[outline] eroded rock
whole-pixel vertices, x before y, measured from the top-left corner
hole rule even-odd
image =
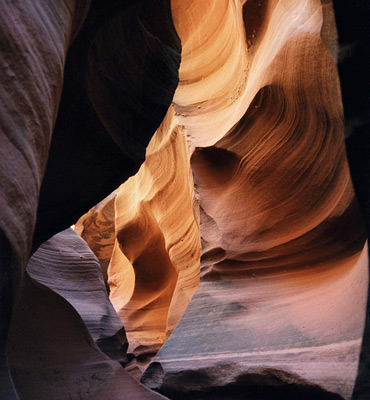
[[[112,360],[98,349],[81,318],[73,307],[67,301],[47,287],[36,282],[26,275],[20,297],[18,301],[13,315],[8,346],[8,354],[12,376],[20,399],[48,399],[63,400],[67,398],[73,400],[82,399],[86,400],[94,399],[98,400],[111,398],[144,399],[159,399],[163,397],[146,389],[124,371],[120,364]]]
[[[118,189],[116,200],[116,241],[108,271],[110,290],[110,299],[125,325],[129,343],[129,352],[134,354],[141,371],[160,348],[179,321],[197,287],[199,280],[200,241],[197,214],[197,205],[193,197],[193,184],[191,176],[186,140],[181,128],[174,121],[171,107],[165,119],[148,146],[146,161],[137,174],[131,178]]]
[[[86,325],[94,341],[102,351],[114,360],[125,364],[127,360],[126,350],[128,345],[124,328],[109,299],[105,287],[99,263],[95,256],[82,238],[70,228],[59,233],[43,244],[31,258],[27,267],[28,274],[36,281],[46,286],[61,296],[73,306]]]
[[[225,2],[218,8],[205,2],[172,2],[175,23],[183,43],[183,56],[180,71],[180,82],[174,98],[174,107],[188,136],[196,194],[200,207],[200,231],[202,239],[201,280],[199,287],[177,328],[144,373],[142,381],[149,386],[176,398],[237,398],[238,391],[251,396],[259,376],[264,386],[275,386],[274,379],[265,379],[271,371],[277,371],[273,376],[280,376],[283,386],[296,382],[297,386],[284,393],[289,398],[296,388],[304,398],[314,386],[326,398],[350,398],[354,386],[364,325],[368,278],[368,258],[363,220],[355,200],[345,153],[342,106],[336,64],[335,25],[330,4],[309,0],[301,2],[271,1],[257,13],[251,3]],[[273,398],[273,389],[265,388],[265,398]]]
[[[75,222],[79,216],[110,193],[129,176],[135,173],[143,161],[147,144],[166,113],[178,81],[178,68],[180,60],[180,43],[172,22],[169,2],[142,2],[131,0],[105,3],[98,0],[81,2],[70,0],[57,0],[48,2],[4,2],[0,5],[2,61],[4,72],[0,79],[3,106],[0,111],[1,130],[0,171],[1,186],[0,203],[2,211],[0,226],[1,277],[0,290],[0,363],[1,397],[17,398],[9,379],[5,358],[5,344],[14,301],[20,288],[23,274],[31,252],[36,250],[43,242]]]

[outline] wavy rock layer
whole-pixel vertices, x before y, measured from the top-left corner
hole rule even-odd
[[[109,289],[107,282],[108,278],[107,270],[112,254],[115,241],[115,207],[114,207],[117,191],[114,191],[111,195],[98,204],[81,217],[76,224],[74,229],[87,243],[96,256],[98,258],[106,287]]]
[[[43,244],[31,258],[27,267],[27,271],[31,278],[49,288],[69,302],[76,310],[86,325],[94,341],[100,349],[114,360],[123,363],[127,363],[126,351],[128,345],[123,325],[108,298],[98,260],[91,251],[84,240],[70,228],[58,234]]]
[[[169,1],[145,2],[132,0],[109,2],[99,1],[52,0],[47,2],[23,1],[0,2],[0,33],[2,74],[0,78],[0,88],[2,103],[0,111],[0,206],[2,213],[0,224],[0,398],[17,399],[6,367],[5,344],[14,301],[20,288],[23,274],[30,256],[43,242],[72,224],[79,216],[114,190],[121,183],[137,171],[144,159],[147,145],[166,113],[177,85],[181,46],[172,21]]]
[[[275,398],[268,386],[278,386],[286,396],[311,398],[315,389],[319,398],[350,398],[356,374],[364,322],[368,275],[368,263],[364,229],[354,196],[345,155],[342,107],[336,67],[335,25],[330,3],[311,0],[297,2],[281,0],[268,2],[248,1],[243,5],[238,1],[223,1],[217,7],[206,2],[172,2],[174,17],[183,45],[183,56],[180,72],[180,83],[174,99],[177,117],[184,126],[191,147],[191,164],[200,211],[200,228],[202,240],[201,283],[179,325],[142,377],[144,383],[176,399],[213,398],[217,394],[226,399],[234,399],[238,390],[253,397],[260,393],[267,398]]]
[[[13,305],[29,257],[35,224],[39,192],[46,165],[51,136],[61,94],[64,63],[71,37],[77,30],[83,20],[89,1],[79,8],[74,0],[58,0],[51,2],[2,2],[0,6],[0,32],[2,73],[0,80],[1,103],[0,112],[0,180],[1,184],[0,199],[1,216],[0,221],[0,386],[0,397],[4,396],[8,399],[16,398],[6,370],[5,351],[5,343]]]
[[[95,344],[85,325],[76,311],[66,300],[48,288],[38,283],[26,276],[20,297],[15,308],[9,336],[8,351],[12,375],[20,400],[32,399],[49,400],[52,396],[54,400],[77,399],[92,399],[96,400],[107,399],[163,399],[163,397],[147,389],[126,373],[120,365],[101,352]]]
[[[199,229],[196,214],[197,210],[193,197],[193,184],[190,170],[186,139],[181,128],[174,123],[172,109],[170,109],[163,123],[148,146],[146,160],[136,176],[132,177],[118,189],[116,200],[116,241],[108,271],[110,291],[110,298],[125,326],[129,342],[129,349],[138,360],[140,370],[146,365],[176,326],[196,289],[199,281],[199,266],[200,250]]]

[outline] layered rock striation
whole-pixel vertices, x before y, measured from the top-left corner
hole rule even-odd
[[[106,3],[99,0],[80,2],[72,0],[55,0],[48,2],[2,2],[0,6],[2,61],[4,72],[0,79],[2,102],[0,113],[0,175],[1,185],[0,202],[2,213],[0,224],[0,398],[18,399],[10,379],[5,352],[6,341],[14,303],[22,285],[23,274],[30,256],[43,242],[75,222],[81,214],[100,201],[138,170],[145,157],[146,146],[166,113],[177,84],[181,46],[172,21],[169,1],[160,2],[120,1]],[[28,356],[34,357],[37,352],[27,352]],[[29,393],[26,398],[38,398]],[[78,395],[72,390],[72,397]]]
[[[70,228],[57,234],[43,244],[31,258],[27,266],[27,272],[32,279],[54,291],[70,303],[78,313],[87,327],[94,341],[102,351],[106,353],[110,358],[123,364],[127,362],[126,350],[128,345],[124,328],[109,299],[106,290],[99,262],[86,243],[79,235]]]
[[[357,399],[368,398],[368,323],[364,330],[368,289],[368,250],[363,220],[353,192],[351,177],[369,228],[367,110],[369,88],[361,82],[369,59],[368,32],[361,25],[370,11],[365,2],[334,1],[322,0],[235,0],[93,1],[55,0],[47,3],[27,2],[0,4],[0,34],[4,72],[0,79],[3,101],[0,111],[0,206],[3,212],[0,222],[0,397],[6,399],[164,399],[128,375],[141,376],[143,384],[173,399]],[[67,228],[94,205],[76,224],[77,233]],[[365,336],[359,360],[363,331]]]
[[[127,361],[126,351],[127,343],[124,329],[120,320],[108,299],[98,261],[85,242],[71,228],[58,234],[43,244],[31,258],[27,267],[27,273],[20,297],[16,305],[8,341],[8,353],[11,372],[17,392],[22,399],[49,399],[52,392],[52,399],[78,398],[89,399],[118,398],[123,396],[127,398],[159,399],[163,397],[149,391],[127,374],[122,367]]]
[[[114,191],[106,198],[91,209],[78,220],[74,228],[74,229],[87,243],[98,259],[107,290],[109,290],[107,269],[112,255],[115,239],[115,207],[114,207],[117,191]]]
[[[176,124],[171,107],[165,119],[148,146],[146,160],[138,173],[119,188],[115,202],[116,216],[115,220],[116,240],[108,270],[108,281],[110,288],[110,299],[125,325],[129,343],[129,350],[137,358],[139,371],[144,367],[160,348],[179,321],[197,287],[199,279],[200,238],[197,214],[198,208],[193,196],[193,185],[186,140],[182,127]]]
[[[1,130],[0,141],[0,179],[1,183],[0,200],[1,215],[0,224],[0,268],[1,272],[0,287],[0,382],[1,397],[12,399],[17,398],[9,378],[6,365],[5,346],[13,306],[30,253],[33,233],[35,226],[40,187],[46,166],[49,147],[62,89],[63,70],[67,51],[72,38],[76,33],[85,16],[89,2],[80,7],[75,0],[68,0],[44,3],[34,2],[2,2],[0,6],[0,32],[2,73],[0,81],[2,104],[0,111]]]
[[[274,398],[273,387],[278,395],[311,397],[314,389],[321,398],[350,398],[356,376],[361,339],[364,326],[368,276],[368,262],[362,218],[355,199],[345,153],[342,105],[336,62],[337,49],[334,16],[330,2],[308,1],[297,2],[283,1],[253,2],[224,1],[219,8],[206,2],[172,2],[175,24],[184,45],[179,85],[174,98],[174,110],[188,137],[196,194],[200,209],[200,232],[202,240],[201,279],[200,285],[180,323],[141,378],[144,383],[174,399],[213,398],[237,398],[249,395],[253,398]]]
[[[8,353],[12,376],[19,398],[24,399],[58,399],[96,399],[121,398],[164,399],[158,394],[151,392],[126,373],[119,363],[115,362],[98,349],[81,318],[71,304],[53,291],[31,279],[26,275],[19,300],[15,309],[9,336]]]

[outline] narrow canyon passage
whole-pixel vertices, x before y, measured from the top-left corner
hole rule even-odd
[[[367,249],[362,219],[354,195],[345,154],[341,97],[336,65],[337,49],[334,15],[330,2],[306,1],[297,3],[286,1],[257,2],[221,1],[216,4],[205,1],[172,1],[173,18],[183,46],[180,78],[173,105],[149,146],[146,160],[138,174],[120,187],[116,200],[116,240],[108,270],[111,300],[124,323],[135,361],[128,370],[137,377],[176,326],[196,288],[198,277],[199,233],[201,238],[200,285],[178,326],[145,372],[141,381],[171,398],[196,398],[198,392],[209,398],[220,396],[224,388],[241,387],[252,396],[260,390],[269,396],[270,386],[283,388],[294,383],[307,389],[307,397],[317,389],[322,396],[350,398],[355,380],[365,315],[368,275]]]
[[[27,31],[32,40],[11,57],[25,53],[24,61],[43,72],[39,75],[21,74],[19,90],[27,94],[27,79],[35,85],[32,113],[12,109],[8,114],[15,132],[24,128],[28,169],[10,161],[19,143],[7,132],[4,141],[5,162],[11,165],[4,197],[6,216],[0,222],[0,268],[6,267],[1,277],[0,352],[0,398],[6,400],[98,400],[113,399],[232,400],[272,400],[353,399],[365,323],[369,281],[369,255],[364,219],[357,198],[364,209],[353,175],[353,152],[348,164],[345,140],[347,136],[338,67],[348,49],[340,48],[332,0],[183,0],[88,2],[83,8],[72,0],[54,0],[47,10],[30,2],[31,20],[41,13],[48,29],[39,37],[50,37],[49,47],[56,42],[55,55],[45,49],[35,59],[27,46],[41,47],[34,30]],[[2,7],[23,26],[28,27],[16,5]],[[11,88],[12,58],[3,88]],[[41,83],[53,89],[45,99]],[[17,187],[22,196],[12,195]]]

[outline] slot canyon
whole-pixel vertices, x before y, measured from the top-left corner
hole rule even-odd
[[[370,5],[364,0],[87,0],[1,0],[0,5],[1,84],[0,130],[0,400],[126,400],[157,399],[184,400],[370,400],[369,250],[367,243],[370,227]]]

